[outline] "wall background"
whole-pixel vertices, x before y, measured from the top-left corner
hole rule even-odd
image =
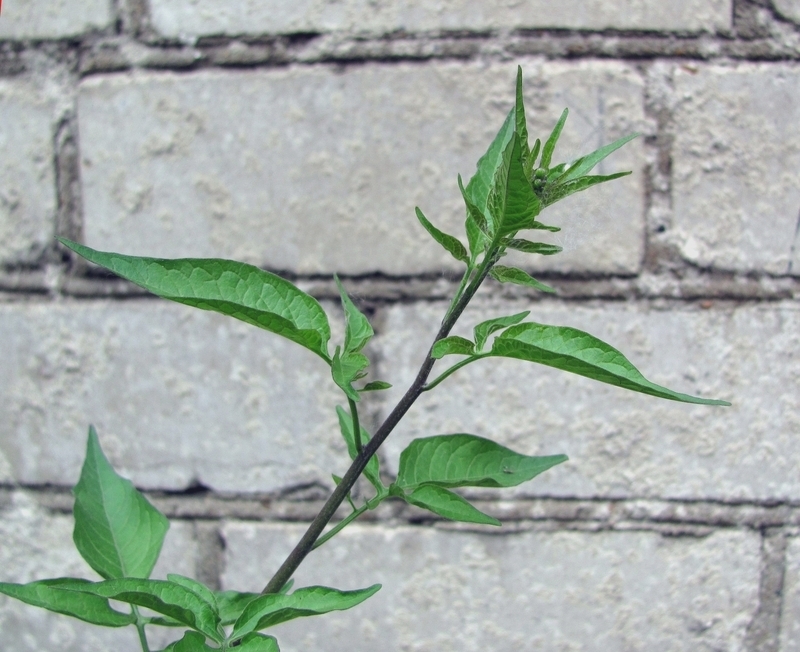
[[[278,633],[284,651],[575,650],[800,651],[800,303],[800,3],[796,0],[642,0],[619,2],[312,0],[280,1],[212,0],[6,0],[0,20],[0,569],[5,582],[89,572],[71,545],[71,487],[78,478],[88,423],[95,423],[110,460],[174,520],[157,575],[181,571],[219,587],[258,590],[296,540],[347,463],[332,408],[341,401],[316,358],[301,348],[235,321],[149,298],[130,285],[100,275],[55,246],[57,233],[97,247],[144,255],[236,257],[284,273],[321,300],[341,332],[331,275],[336,270],[377,327],[370,351],[377,373],[398,388],[368,401],[365,419],[374,426],[411,379],[454,287],[454,265],[415,223],[414,204],[443,228],[458,232],[463,215],[455,174],[469,175],[512,102],[515,67],[523,65],[532,132],[545,135],[564,106],[572,110],[558,154],[562,160],[636,129],[645,135],[606,161],[606,171],[633,169],[633,176],[564,202],[548,216],[567,251],[534,269],[560,292],[554,299],[490,283],[463,322],[531,308],[535,320],[581,327],[620,347],[649,378],[683,391],[729,399],[733,408],[717,409],[672,404],[520,363],[470,367],[418,404],[382,452],[383,468],[393,474],[402,445],[415,436],[467,430],[535,454],[567,453],[572,460],[510,494],[481,493],[481,508],[506,522],[501,533],[429,522],[421,512],[388,504],[309,558],[297,581],[352,588],[382,581],[384,589],[358,610],[286,625]],[[5,649],[46,651],[137,650],[135,631],[101,631],[0,598],[0,641]]]

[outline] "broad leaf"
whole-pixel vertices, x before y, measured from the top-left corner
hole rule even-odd
[[[465,194],[478,209],[480,213],[486,214],[487,202],[489,194],[496,172],[502,161],[504,151],[515,132],[515,109],[512,108],[499,131],[490,145],[486,153],[478,160],[476,172],[467,184]]]
[[[215,593],[216,600],[219,608],[219,615],[221,620],[221,624],[225,626],[233,624],[247,605],[261,594],[228,590]]]
[[[386,390],[392,387],[390,383],[383,381],[371,381],[358,391],[362,392]]]
[[[438,229],[429,221],[418,207],[415,209],[418,219],[423,226],[433,238],[437,242],[457,260],[462,262],[469,263],[469,258],[468,253],[461,242],[455,237],[445,233]]]
[[[701,398],[679,393],[648,381],[618,350],[585,332],[573,328],[531,323],[524,323],[510,328],[494,339],[491,355],[513,358],[535,362],[571,372],[626,389],[680,402],[711,405],[730,405],[727,401]]]
[[[358,453],[355,442],[352,417],[341,406],[337,406],[336,410],[342,435],[346,443],[350,457],[354,460]],[[380,470],[379,461],[377,455],[373,455],[367,464],[364,471],[364,475],[380,494],[383,489],[383,485],[380,479]],[[361,426],[361,440],[362,446],[369,441],[370,436],[366,429]]]
[[[172,643],[160,652],[215,652],[219,650],[206,644],[206,637],[199,633],[194,631],[187,631],[181,639]]]
[[[549,168],[554,150],[564,126],[566,120],[568,115],[568,109],[565,108],[549,137],[545,143],[542,153],[542,159],[540,165],[541,168],[545,169]]]
[[[491,188],[487,202],[487,208],[493,219],[496,229],[496,234],[503,236],[531,226],[540,210],[540,201],[532,189],[522,167],[520,141],[514,133],[511,140],[504,151]]]
[[[317,586],[302,588],[288,595],[274,594],[262,595],[248,604],[234,625],[231,638],[241,637],[250,632],[260,630],[297,618],[319,615],[335,611],[346,610],[356,606],[370,597],[380,589],[381,585],[377,584],[367,588],[353,591],[341,591],[327,587]]]
[[[133,615],[118,612],[109,606],[108,600],[94,595],[65,590],[66,588],[89,584],[88,580],[69,578],[60,578],[38,581],[26,584],[0,583],[0,592],[25,603],[61,614],[74,617],[98,626],[115,627],[125,626],[136,622]]]
[[[563,182],[577,179],[592,170],[599,162],[618,149],[640,135],[639,133],[633,133],[617,140],[610,144],[600,148],[594,152],[577,160],[567,169],[566,174],[559,180]]]
[[[515,107],[515,127],[522,149],[522,160],[524,166],[530,154],[528,143],[528,133],[524,105],[522,77],[522,68],[518,65],[516,84]]]
[[[91,567],[104,578],[148,577],[158,558],[164,538],[169,526],[168,520],[127,480],[117,475],[103,453],[94,427],[90,427],[86,455],[79,481],[74,489],[75,500],[74,511],[75,524],[73,538],[76,548]]]
[[[339,291],[346,319],[346,326],[344,350],[348,353],[359,352],[373,336],[374,332],[366,316],[361,313],[349,297],[336,274],[334,278]]]
[[[534,288],[549,293],[554,293],[555,289],[537,280],[522,270],[517,268],[496,265],[490,270],[490,275],[497,280],[504,283],[509,282],[520,285]]]
[[[545,255],[553,255],[563,251],[562,247],[555,245],[514,238],[516,239],[510,239],[504,244],[508,248],[526,253]]]
[[[353,388],[352,383],[367,374],[363,371],[369,365],[369,361],[367,357],[361,353],[355,352],[346,352],[342,353],[340,347],[337,345],[331,364],[331,371],[333,380],[345,393],[350,399],[356,402],[360,401],[360,394]]]
[[[449,336],[436,342],[432,350],[431,356],[435,359],[439,359],[447,355],[453,354],[462,355],[473,355],[475,352],[475,344],[465,338],[458,336]]]
[[[236,652],[280,652],[277,641],[274,637],[253,632],[243,637],[239,646],[235,648]]]
[[[500,521],[480,511],[462,497],[440,486],[434,485],[424,485],[402,496],[408,503],[427,510],[445,518],[456,521],[501,526]]]
[[[107,252],[101,252],[59,237],[60,242],[88,260],[105,268],[161,297],[191,306],[224,314],[280,335],[313,351],[329,362],[328,345],[330,330],[326,314],[316,300],[279,276],[241,262],[218,259],[160,259],[130,256]]]
[[[480,323],[474,327],[474,339],[475,337],[474,351],[469,354],[482,351],[483,347],[490,335],[505,328],[519,323],[529,315],[531,311],[525,311],[514,315],[491,319]]]
[[[619,178],[630,175],[632,172],[621,172],[610,175],[602,176],[585,176],[556,186],[548,189],[544,194],[543,201],[545,205],[551,205],[571,195],[596,185]]]

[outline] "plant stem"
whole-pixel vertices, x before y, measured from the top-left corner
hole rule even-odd
[[[375,508],[383,500],[389,496],[388,491],[383,494],[375,496],[374,498],[368,501],[361,507],[356,509],[350,514],[342,520],[328,532],[318,538],[311,549],[313,550],[320,547],[362,514],[367,511]]]
[[[136,619],[135,625],[137,630],[140,642],[142,648],[142,652],[151,652],[147,641],[144,622],[139,613],[138,608],[134,605],[132,605],[132,612]]]
[[[428,391],[433,389],[448,377],[468,364],[486,357],[490,357],[491,354],[485,353],[487,354],[480,354],[471,356],[455,364],[449,368],[434,380],[423,387],[422,391]]]
[[[348,401],[353,424],[353,430],[355,446],[357,452],[360,453],[362,450],[361,431],[359,422],[359,418],[357,408],[355,401],[348,397]]]
[[[461,296],[454,297],[437,334],[416,377],[404,395],[382,424],[356,457],[342,479],[311,524],[301,539],[263,590],[262,594],[278,593],[313,548],[324,529],[348,494],[371,458],[420,395],[435,362],[431,355],[433,345],[448,335],[470,301],[486,277],[498,253],[497,248],[492,248],[487,251],[482,263]]]

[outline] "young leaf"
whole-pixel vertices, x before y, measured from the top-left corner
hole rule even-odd
[[[335,611],[346,610],[356,606],[373,595],[380,589],[381,585],[377,584],[367,588],[353,591],[342,591],[328,587],[316,586],[302,588],[288,595],[274,594],[261,595],[247,605],[235,624],[230,638],[237,638],[254,631],[258,631],[296,618],[319,615]]]
[[[225,626],[233,624],[243,611],[247,604],[261,595],[257,593],[240,592],[229,590],[214,593],[218,605],[221,624]],[[291,587],[292,580],[290,580],[286,583]]]
[[[563,128],[568,115],[568,109],[565,108],[544,146],[542,153],[542,159],[540,165],[541,168],[545,169],[549,168],[554,150]]]
[[[460,355],[473,355],[475,352],[475,345],[470,341],[465,338],[457,336],[449,336],[436,342],[433,348],[431,355],[434,359],[439,359],[447,355],[453,354]]]
[[[502,161],[503,153],[516,130],[515,108],[512,108],[499,131],[490,145],[487,151],[479,160],[477,164],[477,170],[466,186],[465,196],[475,205],[481,214],[486,214],[487,200],[496,172]]]
[[[491,319],[480,323],[474,327],[474,337],[475,339],[474,352],[481,352],[489,336],[497,331],[516,324],[520,322],[530,314],[530,311],[526,311],[513,315]]]
[[[473,258],[486,249],[486,240],[491,240],[494,229],[494,225],[488,221],[491,217],[482,212],[473,202],[463,186],[462,180],[460,175],[458,175],[458,185],[465,203],[466,209],[466,229],[471,251]]]
[[[73,492],[75,497],[74,514],[75,523],[73,537],[76,548],[91,567],[104,578],[148,577],[158,558],[169,523],[165,516],[152,506],[130,481],[118,476],[102,452],[94,426],[90,426],[87,445],[87,451],[80,478]]]
[[[87,580],[72,578],[59,578],[33,582],[25,584],[0,583],[0,592],[28,604],[82,620],[98,626],[120,627],[135,623],[135,618],[131,613],[125,614],[112,609],[109,605],[108,600],[91,594],[77,593],[64,589],[91,583]]]
[[[550,293],[555,293],[554,289],[547,285],[538,281],[522,270],[517,268],[496,265],[490,270],[490,275],[497,280],[504,283],[509,282],[516,284],[535,288],[542,291]]]
[[[138,257],[98,251],[60,237],[60,242],[88,260],[107,269],[161,297],[191,306],[224,314],[280,335],[311,350],[330,363],[327,344],[330,338],[330,329],[326,314],[316,300],[279,276],[244,263],[218,259],[159,259]]]
[[[331,364],[331,371],[334,382],[342,389],[349,398],[356,402],[360,401],[360,394],[353,388],[352,383],[356,380],[366,375],[363,371],[369,364],[369,360],[363,354],[355,352],[353,353],[346,352],[342,353],[340,347],[337,345]]]
[[[507,248],[527,253],[546,255],[553,255],[563,251],[562,247],[555,245],[538,242],[534,242],[523,239],[509,239],[505,244]]]
[[[516,84],[515,109],[515,127],[522,149],[522,160],[524,166],[530,154],[528,143],[528,135],[524,104],[522,78],[522,68],[518,65]]]
[[[346,328],[344,349],[346,353],[352,353],[359,352],[373,336],[374,332],[367,318],[358,309],[347,294],[337,275],[334,274],[334,279],[339,290],[343,307],[345,312],[346,324]]]
[[[461,242],[455,237],[445,233],[438,229],[429,221],[417,206],[415,209],[418,220],[433,238],[437,242],[457,260],[465,263],[469,263],[469,257],[466,250]]]
[[[530,178],[532,174],[533,170],[536,166],[536,162],[541,148],[541,141],[537,138],[534,143],[529,156],[525,163],[524,168],[526,178]]]
[[[336,410],[342,435],[346,443],[351,459],[355,459],[358,453],[356,448],[353,427],[353,421],[351,417],[341,406],[337,406]],[[377,455],[373,455],[367,464],[364,471],[364,475],[373,486],[379,494],[383,489],[383,484],[380,478],[380,470],[379,461]],[[370,436],[366,429],[361,426],[361,439],[362,445],[369,441]]]
[[[701,398],[679,393],[648,381],[617,349],[578,329],[533,323],[525,323],[509,328],[494,340],[491,354],[535,362],[567,371],[626,389],[666,399],[689,403],[712,405],[730,405],[727,401]]]
[[[545,205],[551,205],[575,193],[579,192],[595,185],[619,178],[629,175],[632,172],[621,172],[610,175],[602,176],[585,176],[547,189],[543,197],[543,201]]]
[[[423,485],[403,497],[408,503],[432,512],[445,518],[456,521],[501,526],[500,521],[480,511],[462,497],[440,486],[434,485]]]
[[[618,149],[640,135],[639,133],[632,133],[617,140],[612,143],[601,148],[573,163],[571,167],[567,169],[566,173],[559,181],[566,182],[581,177],[593,169],[599,162]]]
[[[494,222],[497,235],[507,235],[529,227],[534,221],[540,210],[540,202],[526,177],[522,166],[520,141],[514,133],[511,140],[504,151],[487,200],[487,209]]]
[[[390,383],[383,381],[373,381],[368,383],[362,388],[358,391],[362,392],[386,390],[392,387]]]
[[[219,610],[214,592],[203,584],[191,578],[176,574],[167,574],[167,580],[175,584],[177,584],[193,592],[211,606],[214,611]]]

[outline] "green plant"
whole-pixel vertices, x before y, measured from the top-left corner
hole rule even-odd
[[[467,268],[413,384],[373,435],[360,425],[358,407],[362,392],[384,390],[391,385],[378,379],[361,385],[370,364],[362,350],[374,333],[370,324],[349,297],[336,276],[345,316],[345,338],[331,353],[329,321],[319,302],[278,276],[244,263],[212,259],[161,260],[101,252],[63,239],[62,243],[83,257],[167,299],[228,315],[282,336],[314,352],[330,367],[333,380],[347,398],[347,408],[337,407],[340,426],[352,463],[343,477],[333,476],[336,488],[297,545],[260,594],[230,591],[216,592],[190,578],[170,574],[165,582],[149,579],[169,523],[128,481],[119,477],[104,456],[94,429],[90,428],[85,462],[75,491],[74,542],[82,557],[104,579],[98,583],[69,577],[22,584],[0,584],[0,592],[34,605],[106,627],[135,626],[143,650],[149,651],[145,630],[148,625],[185,628],[184,636],[165,648],[174,652],[233,649],[251,652],[279,650],[277,640],[261,631],[288,620],[352,608],[379,591],[379,584],[353,592],[318,586],[291,590],[293,573],[311,551],[331,539],[358,516],[393,497],[449,519],[488,525],[501,525],[452,490],[459,487],[511,487],[531,479],[567,459],[563,454],[532,458],[471,434],[436,435],[415,440],[401,453],[397,478],[386,486],[375,453],[417,398],[468,364],[487,358],[506,357],[547,365],[633,391],[682,402],[716,405],[728,403],[682,394],[650,382],[617,350],[583,331],[527,321],[528,311],[475,324],[472,341],[449,333],[487,276],[549,292],[554,291],[522,270],[497,264],[508,250],[544,255],[558,254],[560,247],[519,237],[520,231],[559,231],[539,221],[542,209],[572,194],[630,173],[594,176],[588,173],[603,159],[637,135],[627,136],[568,164],[551,165],[554,150],[567,117],[566,109],[546,141],[529,145],[519,69],[515,105],[466,186],[458,180],[466,208],[466,248],[460,240],[437,229],[417,207],[417,218],[430,235]],[[357,506],[350,492],[362,473],[375,492]],[[326,528],[344,500],[353,511],[326,532]],[[457,355],[458,359],[429,381],[435,362]],[[126,613],[111,607],[110,599],[131,605]]]

